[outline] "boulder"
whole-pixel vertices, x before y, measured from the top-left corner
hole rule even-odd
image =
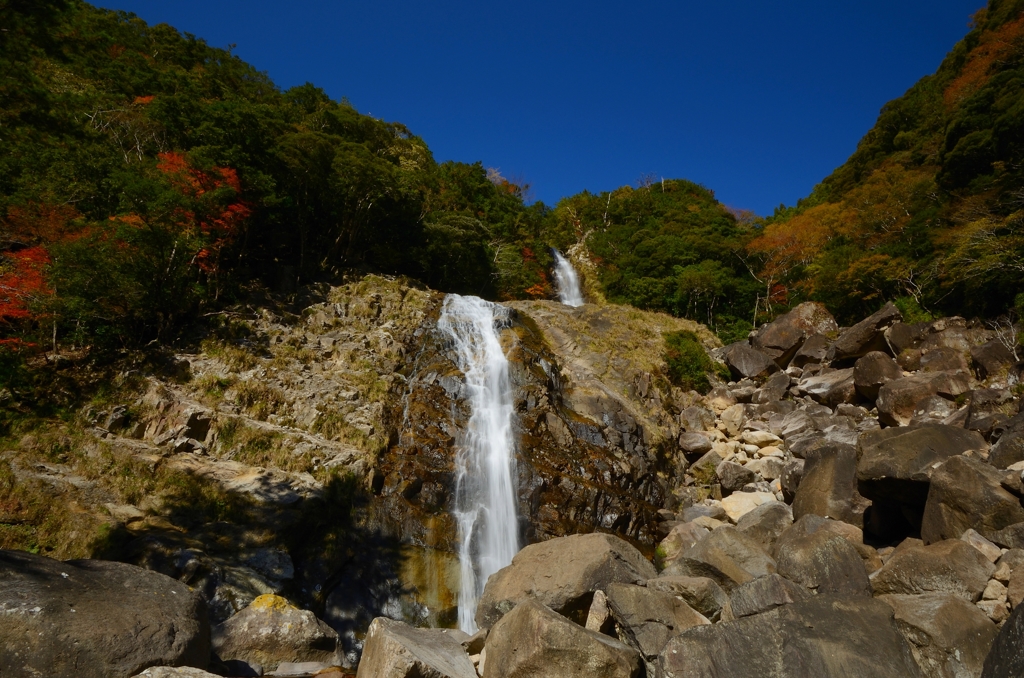
[[[775,360],[779,367],[784,369],[809,336],[834,334],[839,329],[835,320],[822,304],[814,302],[805,302],[760,328],[757,333],[751,340],[751,345]]]
[[[891,351],[885,336],[885,331],[894,324],[902,320],[902,316],[900,312],[890,301],[880,310],[851,327],[841,333],[836,341],[828,351],[827,358],[831,363],[839,363],[859,358],[873,351]]]
[[[698,457],[712,450],[712,442],[708,437],[700,433],[690,432],[680,434],[678,442],[681,451],[689,458]]]
[[[735,523],[748,513],[763,504],[776,501],[776,497],[772,493],[758,491],[752,492],[743,491],[734,493],[723,499],[721,503],[729,518]]]
[[[1024,606],[1018,605],[1002,627],[991,647],[985,660],[981,678],[1018,678],[1024,674]]]
[[[1003,474],[989,465],[968,457],[958,456],[949,459],[934,471],[924,511],[921,529],[922,539],[927,543],[948,539],[957,539],[968,529],[972,528],[987,538],[1012,524],[1024,522],[1024,510],[1018,497],[1005,490],[1002,485]]]
[[[794,459],[785,463],[782,473],[779,478],[785,500],[791,502],[795,499],[795,495],[801,481],[806,463],[804,459]]]
[[[898,355],[903,351],[910,348],[917,348],[931,330],[930,323],[920,323],[909,325],[902,322],[897,322],[890,327],[885,333],[887,341],[894,354]]]
[[[953,348],[943,346],[922,352],[919,369],[924,372],[967,372],[969,368],[966,360],[961,352]]]
[[[461,643],[465,634],[444,629],[424,629],[412,627],[402,622],[378,616],[370,625],[364,643],[357,676],[361,678],[477,678],[476,670]]]
[[[672,562],[686,550],[711,533],[707,528],[690,521],[676,524],[671,530],[666,538],[661,541],[656,551],[656,557],[660,564],[659,566],[663,568]]]
[[[164,575],[124,563],[95,560],[59,561],[19,551],[0,550],[0,675],[11,678],[43,676],[74,676],[78,678],[129,678],[149,666],[184,665],[205,669],[210,660],[210,633],[206,606],[199,594],[182,583]]]
[[[310,611],[298,609],[279,596],[267,594],[258,597],[245,608],[222,623],[214,627],[212,637],[214,651],[222,661],[236,660],[259,665],[268,671],[274,671],[281,663],[311,662],[336,663],[340,661],[338,634]]]
[[[980,675],[986,655],[998,633],[997,627],[978,607],[958,597],[945,593],[927,593],[918,595],[884,595],[879,598],[893,608],[896,626],[907,641],[918,665],[925,675],[946,678]]]
[[[734,619],[740,618],[764,612],[779,606],[809,599],[811,595],[808,590],[777,574],[772,574],[744,584],[734,589],[730,597],[730,609]]]
[[[857,470],[858,491],[873,503],[865,517],[865,529],[884,538],[896,537],[919,530],[932,476],[936,467],[946,460],[972,450],[983,450],[988,446],[980,434],[952,426],[934,425],[917,425],[866,432],[860,436],[860,452]]]
[[[662,572],[659,579],[674,577],[698,579],[710,579],[726,592],[733,590],[738,585],[735,581],[715,566],[700,560],[679,556],[670,563]]]
[[[1001,547],[1011,549],[1024,549],[1024,523],[1016,523],[990,534],[991,541]]]
[[[790,543],[817,532],[822,531],[844,539],[855,549],[862,560],[868,573],[874,572],[881,567],[882,563],[874,548],[864,543],[862,529],[844,522],[809,514],[802,517],[788,529],[780,535],[775,545],[773,553],[776,557],[790,547]]]
[[[857,401],[857,395],[854,378],[854,368],[834,370],[802,379],[798,384],[798,388],[816,401],[830,407],[834,407],[843,403],[853,403]]]
[[[692,406],[683,410],[680,414],[680,423],[682,430],[691,433],[699,433],[715,429],[715,413],[703,407],[696,406]]]
[[[987,436],[997,429],[1002,429],[1007,426],[1011,418],[1016,414],[1018,405],[1010,391],[999,389],[978,389],[971,392],[968,404],[967,418],[964,427],[970,430],[975,430]]]
[[[847,597],[862,595],[870,596],[873,590],[861,558],[856,549],[845,539],[822,529],[804,536],[786,540],[783,548],[777,550],[778,573],[790,580],[819,593],[835,594]]]
[[[659,676],[666,678],[759,678],[766,675],[775,678],[919,678],[921,674],[905,641],[896,628],[891,607],[882,602],[866,597],[844,600],[821,594],[809,600],[780,606],[767,612],[716,625],[692,628],[670,641],[658,659]]]
[[[1005,430],[990,450],[989,463],[998,468],[1007,468],[1016,463],[1024,461],[1024,415],[1017,415],[1004,425]]]
[[[854,446],[838,443],[826,443],[807,452],[802,477],[794,498],[792,507],[794,519],[798,519],[804,515],[812,514],[843,521],[858,526],[863,526],[863,516],[867,503],[857,490],[857,450]]]
[[[824,362],[830,346],[831,342],[827,336],[820,334],[809,336],[794,355],[789,364],[792,367],[803,368],[809,365],[815,365]]]
[[[791,382],[789,375],[781,372],[769,377],[762,386],[753,393],[751,400],[752,403],[766,405],[779,402],[783,398],[790,388]]]
[[[918,544],[902,545],[895,550],[883,566],[871,579],[875,595],[892,594],[919,594],[929,592],[941,592],[951,594],[975,603],[980,597],[996,567],[976,549],[959,539],[951,539],[926,546]]]
[[[683,557],[712,565],[737,583],[741,584],[776,571],[776,563],[756,541],[732,527],[726,526],[715,530],[693,546],[683,552]]]
[[[736,524],[737,531],[751,538],[761,545],[766,551],[770,552],[780,535],[793,524],[793,510],[783,502],[773,501],[759,506],[742,516]]]
[[[997,338],[980,345],[972,347],[970,351],[972,363],[978,378],[982,380],[997,379],[1006,375],[1017,362],[1008,348]]]
[[[854,367],[854,381],[856,389],[861,396],[869,401],[875,401],[882,386],[903,377],[903,371],[897,363],[886,353],[879,351],[873,351],[858,359]]]
[[[775,362],[767,355],[745,344],[736,344],[728,348],[725,357],[725,363],[736,380],[748,378],[752,379],[765,378],[779,369]]]
[[[876,402],[879,421],[889,426],[905,426],[910,423],[919,403],[930,397],[938,395],[948,399],[953,399],[970,390],[970,380],[966,374],[940,372],[938,373],[920,373],[897,379],[887,383],[880,388]]]
[[[606,593],[609,608],[618,627],[620,639],[639,652],[644,661],[652,665],[670,638],[693,626],[709,624],[709,620],[689,606],[684,600],[673,593],[629,584],[611,584]]]
[[[614,535],[594,533],[557,538],[527,546],[514,557],[512,563],[491,576],[487,581],[476,612],[476,623],[482,628],[490,628],[506,613],[524,600],[533,599],[567,617],[584,618],[589,609],[594,590],[606,590],[610,583],[641,583],[657,575],[655,567],[634,547]]]
[[[213,674],[203,670],[190,667],[152,667],[146,669],[132,678],[218,678],[217,674]]]
[[[716,474],[719,479],[723,492],[730,493],[740,490],[749,483],[753,483],[757,479],[754,472],[741,465],[728,461],[723,461],[716,467]]]
[[[729,601],[729,596],[722,587],[713,580],[706,577],[663,576],[647,581],[647,587],[653,591],[660,591],[681,597],[688,605],[712,622],[719,621],[723,609]]]
[[[640,657],[636,650],[615,639],[579,626],[534,600],[525,600],[498,621],[490,631],[486,640],[483,678],[639,678],[641,670]]]

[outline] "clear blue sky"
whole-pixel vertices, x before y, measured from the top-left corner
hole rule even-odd
[[[132,11],[151,23],[165,22],[223,48],[234,43],[235,53],[272,77],[282,88],[313,81],[336,99],[346,97],[360,112],[405,124],[426,140],[438,160],[478,161],[533,184],[534,197],[549,204],[587,188],[595,192],[637,182],[642,175],[693,180],[710,187],[726,205],[768,214],[780,203],[793,204],[850,155],[860,137],[871,127],[882,105],[937,68],[942,58],[967,31],[969,16],[984,0],[799,0],[784,2],[761,0],[650,2],[567,1],[486,3],[461,1],[235,0],[99,0],[101,6]]]

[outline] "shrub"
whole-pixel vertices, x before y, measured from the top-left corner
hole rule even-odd
[[[693,332],[686,330],[664,334],[666,350],[665,355],[670,382],[686,390],[695,390],[705,395],[712,387],[708,375],[712,374],[723,379],[729,378],[726,368],[711,359],[697,337]]]

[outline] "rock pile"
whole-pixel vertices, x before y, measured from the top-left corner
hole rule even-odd
[[[992,331],[957,318],[907,326],[891,304],[851,328],[841,329],[821,305],[804,303],[743,342],[714,351],[736,379],[679,410],[675,468],[657,524],[656,570],[628,543],[609,535],[568,536],[529,546],[488,582],[476,619],[484,630],[453,653],[469,656],[479,676],[850,676],[1007,676],[1024,662],[1016,643],[1024,640],[1024,624],[1016,607],[1024,594],[1024,443],[1024,423],[1014,391],[1021,369]],[[425,661],[401,675],[453,675]],[[364,663],[379,650],[367,646]]]

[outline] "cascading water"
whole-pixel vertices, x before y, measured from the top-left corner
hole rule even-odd
[[[566,305],[574,307],[582,306],[585,302],[581,290],[578,275],[570,262],[557,250],[552,249],[555,259],[554,275],[560,302]]]
[[[516,477],[512,423],[513,408],[508,363],[500,342],[496,325],[508,319],[508,309],[475,297],[467,297],[451,294],[446,297],[437,327],[452,338],[460,369],[465,374],[466,393],[470,408],[470,417],[456,456],[456,517],[459,525],[461,580],[458,611],[460,629],[468,633],[476,632],[475,610],[488,577],[509,564],[519,548],[516,508]]]

